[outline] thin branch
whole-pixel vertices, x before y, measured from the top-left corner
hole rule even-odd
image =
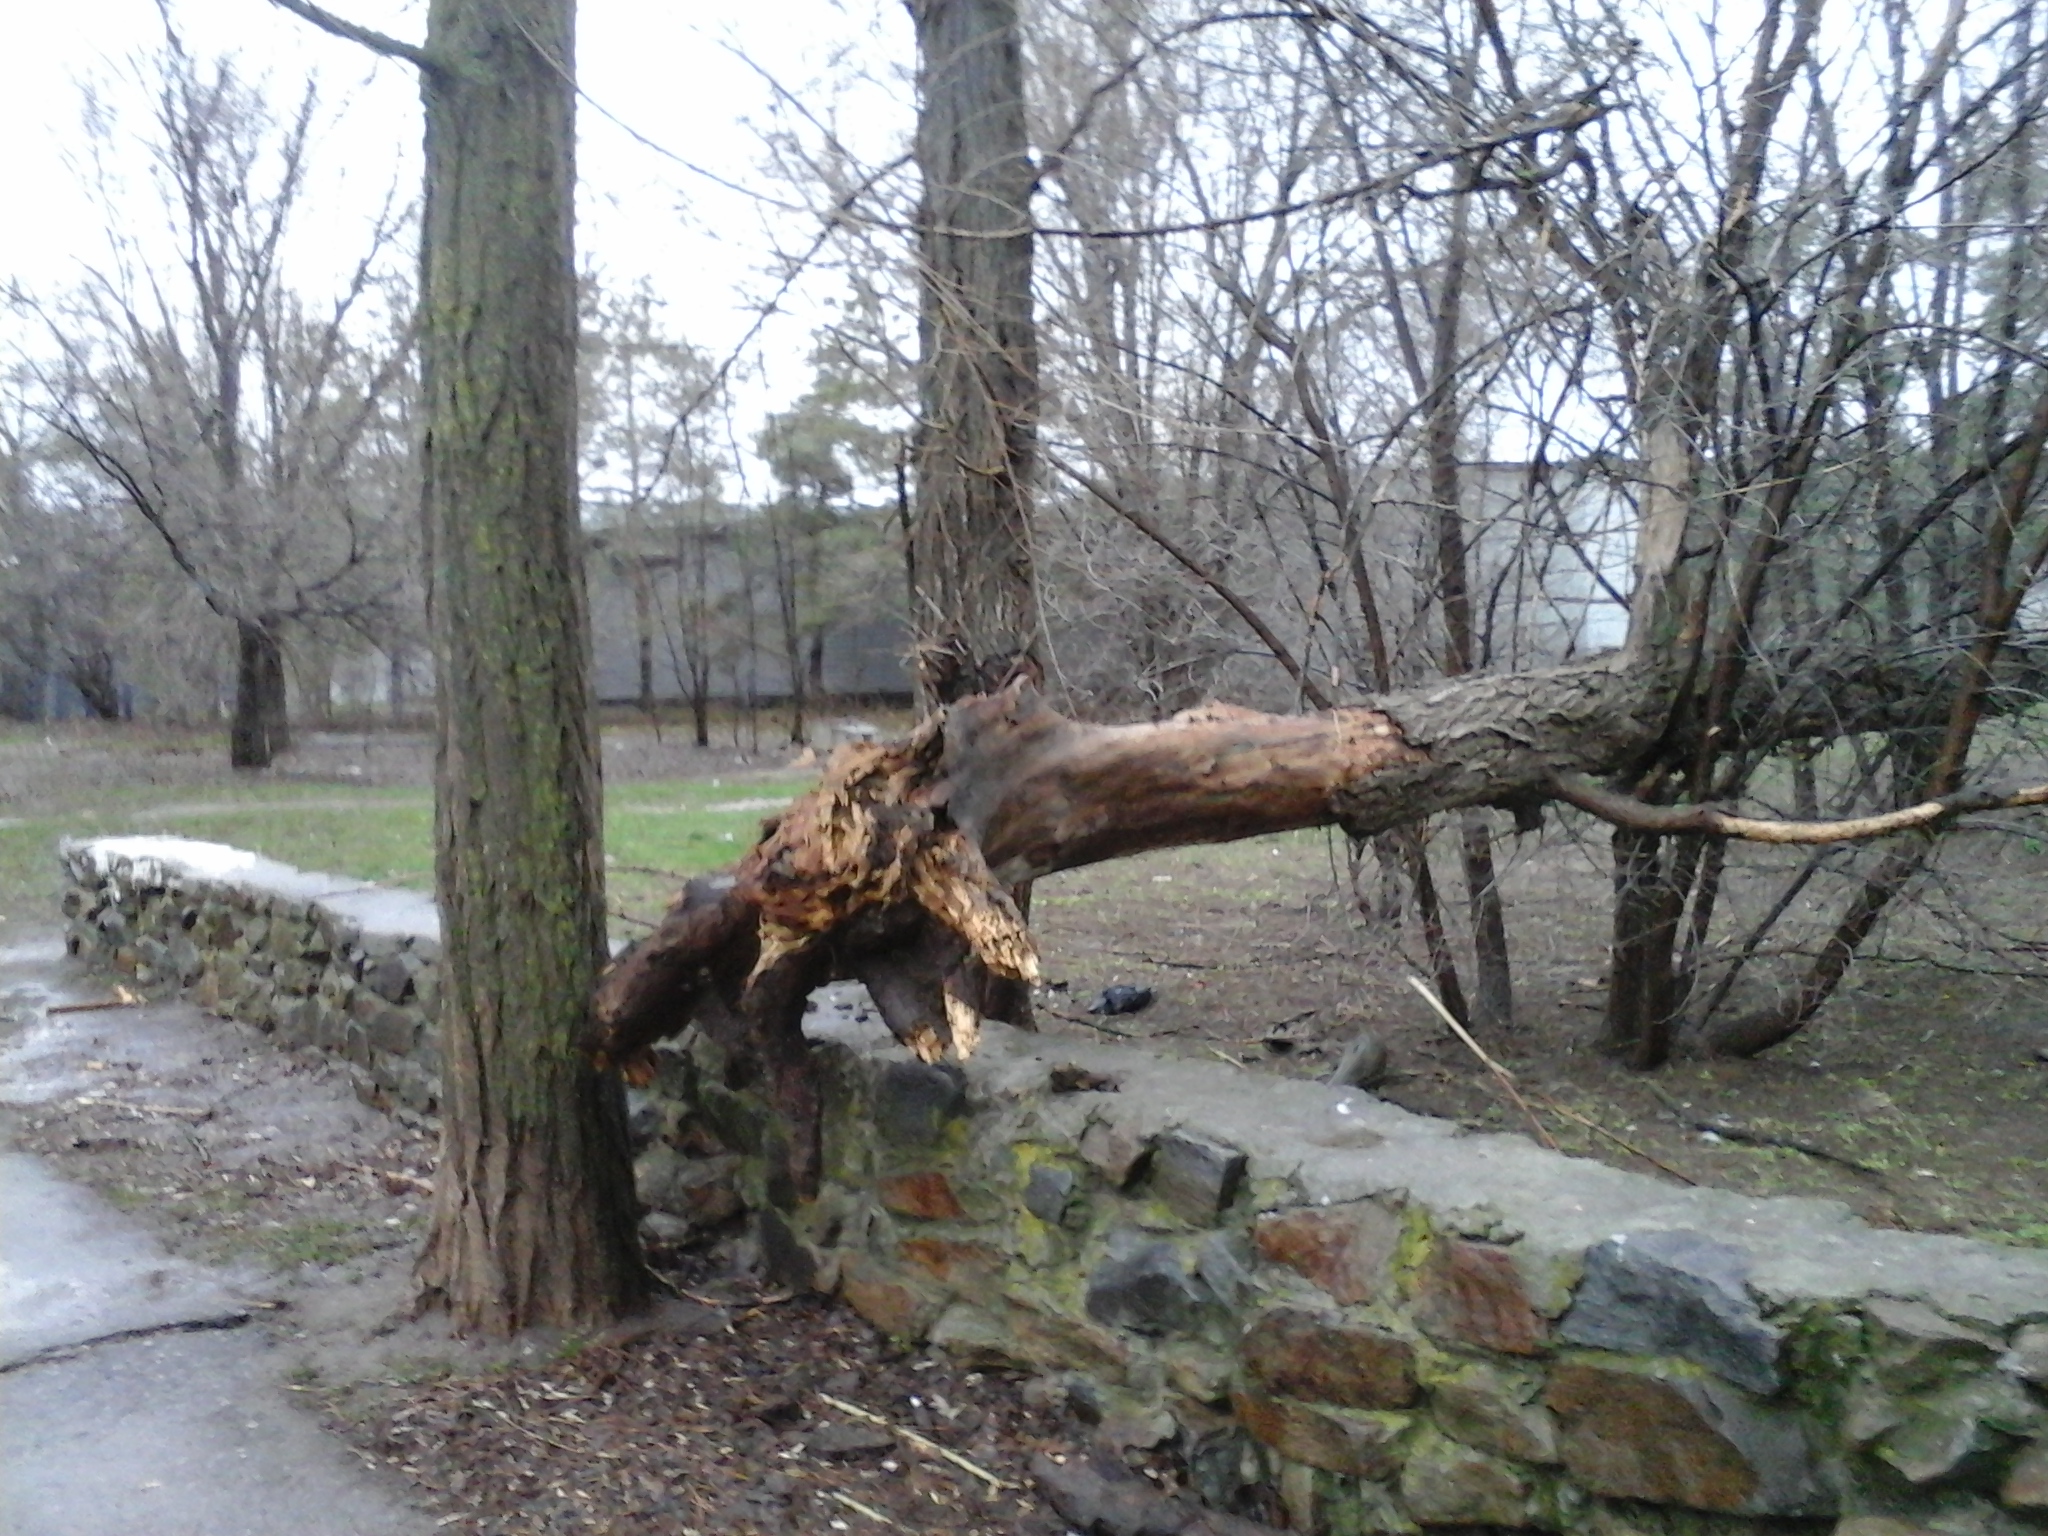
[[[1299,660],[1250,604],[1165,532],[1149,516],[1129,504],[1109,488],[1054,453],[1045,456],[1060,470],[1155,544],[1228,605],[1260,639],[1314,707],[1327,710],[1335,703],[1311,678]]]
[[[403,61],[430,73],[438,68],[438,63],[423,48],[351,22],[307,0],[271,0],[272,4],[293,14],[332,35],[357,44],[381,55]]]
[[[1524,1097],[1513,1074],[1492,1058],[1460,1022],[1440,998],[1419,978],[1412,975],[1407,978],[1408,983],[1443,1020],[1456,1036],[1495,1078],[1523,1113],[1540,1144],[1550,1150],[1557,1150],[1557,1143],[1544,1126]]]
[[[1658,834],[1689,834],[1775,844],[1815,844],[1865,840],[1916,829],[1930,829],[1973,811],[2048,804],[2048,784],[2006,791],[1982,789],[1955,792],[1889,813],[1830,821],[1788,821],[1740,816],[1709,804],[1659,807],[1604,789],[1583,777],[1559,774],[1552,778],[1549,791],[1556,797],[1613,825]]]

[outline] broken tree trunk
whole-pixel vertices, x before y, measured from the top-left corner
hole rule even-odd
[[[1036,952],[1010,890],[1044,874],[1153,850],[1330,824],[1364,837],[1445,809],[1545,799],[1557,774],[1615,768],[1652,744],[1662,726],[1646,673],[1617,659],[1554,671],[1460,680],[1454,687],[1311,715],[1276,716],[1225,705],[1206,706],[1155,724],[1104,727],[1065,719],[1025,679],[935,712],[902,741],[841,747],[818,786],[765,828],[760,842],[724,875],[690,883],[656,930],[616,959],[600,984],[589,1046],[596,1060],[639,1077],[653,1043],[695,1022],[767,1076],[791,1138],[788,1172],[799,1195],[817,1182],[817,1099],[800,1024],[813,987],[836,977],[862,980],[891,1031],[924,1061],[972,1052],[994,982],[1027,983],[1036,975]]]

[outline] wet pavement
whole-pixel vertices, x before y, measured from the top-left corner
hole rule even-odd
[[[286,1357],[258,1321],[272,1301],[259,1277],[192,1264],[165,1251],[143,1224],[21,1152],[0,1151],[0,1531],[10,1536],[414,1536],[434,1529],[431,1518],[407,1502],[402,1485],[323,1431],[281,1378]],[[50,1015],[48,1007],[102,996],[106,987],[65,959],[56,930],[25,935],[11,925],[0,953],[0,1109],[17,1114],[84,1086],[73,1066],[101,1047],[109,1019],[91,1012]]]

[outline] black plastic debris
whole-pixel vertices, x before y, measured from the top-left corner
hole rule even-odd
[[[1086,1009],[1087,1013],[1107,1016],[1135,1014],[1145,1009],[1154,1001],[1154,991],[1149,987],[1118,984],[1104,989]]]

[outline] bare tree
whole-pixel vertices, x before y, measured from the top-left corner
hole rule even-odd
[[[807,739],[805,707],[823,695],[826,634],[833,622],[863,608],[872,589],[875,519],[863,515],[855,497],[862,482],[876,480],[892,447],[888,433],[861,418],[856,407],[879,404],[877,393],[826,346],[813,355],[816,368],[812,388],[786,411],[771,415],[756,444],[782,492],[762,510],[791,701],[790,741],[801,746]]]
[[[88,101],[87,135],[110,242],[107,259],[61,300],[16,299],[43,319],[46,348],[32,363],[37,410],[130,505],[213,613],[233,626],[236,658],[230,760],[238,768],[263,768],[288,744],[285,640],[294,629],[323,624],[375,628],[398,604],[411,543],[394,513],[392,476],[365,467],[405,450],[389,430],[394,395],[407,383],[409,337],[370,314],[387,296],[385,267],[403,215],[387,208],[338,292],[315,307],[288,284],[283,248],[304,190],[318,99],[310,86],[283,120],[228,59],[205,63],[189,55],[167,18],[163,46],[140,66],[153,106],[143,146],[165,238],[158,244],[135,232],[139,218],[111,166],[127,150],[120,123],[98,99]]]
[[[581,430],[584,516],[594,549],[623,579],[631,596],[637,704],[650,715],[655,711],[657,642],[666,636],[672,649],[677,644],[676,613],[669,613],[661,592],[663,573],[675,567],[684,508],[715,489],[719,471],[699,450],[705,434],[695,429],[698,419],[715,415],[725,403],[720,382],[704,354],[663,327],[653,287],[643,280],[627,293],[610,293],[594,278],[585,279]],[[677,674],[705,675],[708,664],[696,625],[684,625],[689,661],[677,661]]]

